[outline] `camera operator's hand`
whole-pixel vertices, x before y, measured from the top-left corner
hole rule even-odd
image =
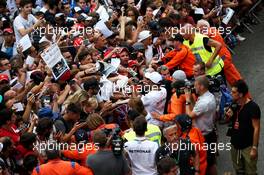
[[[184,88],[184,93],[186,100],[186,102],[193,102],[193,99],[191,89],[187,87]]]

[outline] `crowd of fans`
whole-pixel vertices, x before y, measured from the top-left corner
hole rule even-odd
[[[0,23],[1,39],[0,64],[0,175],[18,174],[49,175],[59,174],[64,175],[129,175],[217,175],[216,157],[219,153],[217,123],[228,123],[227,135],[231,137],[231,144],[224,145],[224,149],[230,150],[234,169],[237,174],[253,175],[257,173],[257,161],[260,126],[260,109],[252,99],[247,85],[232,61],[232,56],[229,50],[236,42],[246,40],[239,33],[244,29],[237,23],[254,4],[254,0],[226,0],[222,1],[202,0],[152,0],[78,0],[74,1],[60,0],[0,0]],[[230,10],[234,12],[229,20]],[[60,49],[49,55],[52,50]],[[230,30],[236,26],[236,30]]]

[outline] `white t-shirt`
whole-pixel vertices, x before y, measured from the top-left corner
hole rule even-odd
[[[19,32],[20,29],[27,29],[34,25],[37,21],[37,19],[31,14],[28,15],[28,19],[27,20],[25,19],[19,14],[15,19],[13,24],[14,28],[15,35],[16,39],[16,42],[17,44],[22,37],[20,33]]]
[[[151,60],[152,62],[153,54],[153,45],[151,45],[147,46],[147,49],[145,50],[145,54],[146,62],[147,65],[150,64]]]
[[[97,97],[98,102],[107,101],[109,101],[111,96],[113,95],[113,83],[104,76],[102,76],[100,80],[100,82],[102,85],[102,87],[100,87],[100,90],[96,97]]]
[[[157,175],[157,173],[155,161],[155,155],[156,151],[158,148],[158,144],[155,142],[149,140],[145,137],[136,137],[133,141],[129,141],[125,143],[125,149],[127,152],[132,165],[131,167],[132,169],[132,175]]]
[[[54,34],[53,33],[52,40],[52,41],[49,40],[45,37],[47,36],[43,36],[39,41],[39,43],[45,42],[49,42],[51,44],[55,43],[56,39],[56,35]]]
[[[167,93],[166,89],[162,87],[161,86],[159,91],[151,91],[145,95],[141,97],[141,99],[147,112],[148,112],[150,116],[152,112],[157,112],[158,114],[162,114],[164,113],[165,105],[166,101]],[[150,117],[147,118],[149,124],[150,123],[158,126],[162,126],[163,124],[164,123],[160,121],[152,118],[152,115],[150,119]]]
[[[216,111],[216,101],[214,95],[208,91],[205,93],[197,99],[197,101],[193,109],[193,111],[196,115],[195,121],[194,125],[201,130],[202,134],[205,135],[206,135],[213,131],[214,126],[214,122]]]

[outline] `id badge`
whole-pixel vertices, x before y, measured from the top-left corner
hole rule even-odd
[[[239,129],[239,122],[237,120],[234,125],[234,129]]]

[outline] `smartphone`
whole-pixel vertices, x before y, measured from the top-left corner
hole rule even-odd
[[[43,96],[41,102],[42,102],[42,106],[45,107],[49,107],[51,102],[51,97],[49,96]]]
[[[143,16],[139,16],[137,20],[139,22],[143,21]]]
[[[70,80],[68,84],[70,85],[70,86],[75,84],[77,82],[74,80]]]
[[[83,45],[88,46],[90,43],[88,39],[84,40],[83,41]]]

